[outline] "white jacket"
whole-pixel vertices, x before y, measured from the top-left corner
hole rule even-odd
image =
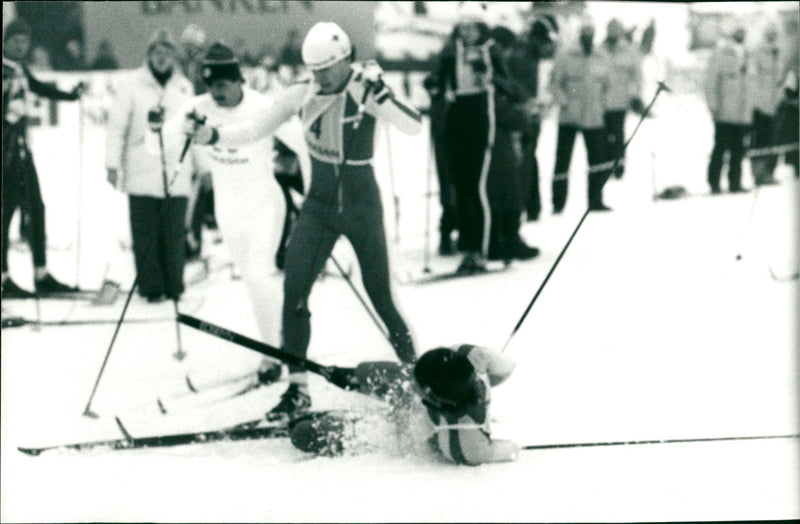
[[[161,87],[146,65],[121,77],[117,85],[117,95],[110,109],[106,141],[106,168],[116,168],[119,173],[119,188],[128,194],[140,196],[165,197],[165,193],[161,154],[157,133],[150,130],[147,119],[148,111],[160,104],[164,107],[166,120],[178,115],[180,108],[193,96],[193,86],[176,67],[166,85]],[[190,192],[190,169],[184,167],[178,175],[174,176],[184,139],[179,133],[163,133],[163,139],[167,181],[174,180],[169,188],[169,196],[187,196]]]

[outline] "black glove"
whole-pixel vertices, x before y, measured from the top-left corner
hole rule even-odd
[[[632,111],[638,114],[643,114],[645,109],[643,103],[639,97],[633,97],[630,102],[630,106]]]
[[[77,100],[85,93],[87,89],[87,85],[82,81],[81,81],[69,92],[73,100]]]
[[[358,390],[360,386],[358,378],[355,373],[355,368],[348,368],[334,367],[328,379],[331,383],[345,390],[349,391]]]
[[[148,124],[152,132],[158,132],[162,129],[164,121],[164,110],[163,106],[159,105],[148,111]]]

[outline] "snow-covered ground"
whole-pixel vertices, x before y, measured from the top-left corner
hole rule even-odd
[[[650,521],[800,518],[798,439],[724,440],[699,443],[636,445],[524,451],[517,462],[473,468],[450,466],[423,456],[398,453],[389,442],[373,453],[335,458],[308,457],[281,439],[130,451],[54,452],[30,458],[15,447],[120,436],[112,417],[118,414],[132,434],[141,436],[224,426],[260,415],[274,403],[284,386],[279,384],[236,399],[162,416],[155,408],[156,397],[179,404],[187,398],[186,375],[200,388],[255,368],[259,355],[184,327],[181,332],[187,360],[173,360],[176,343],[171,304],[149,306],[134,298],[127,318],[165,318],[164,322],[123,324],[91,406],[100,419],[81,417],[113,334],[114,325],[4,329],[2,333],[2,439],[0,444],[2,521],[228,521]],[[777,282],[770,276],[797,272],[799,183],[781,166],[779,184],[746,194],[653,202],[653,192],[677,183],[702,194],[712,128],[698,99],[665,94],[655,107],[657,117],[645,122],[632,143],[625,178],[608,182],[605,196],[614,213],[590,215],[506,351],[518,364],[513,376],[493,393],[494,434],[525,445],[798,434],[798,281]],[[576,147],[568,205],[561,216],[551,216],[549,203],[556,121],[547,119],[539,145],[544,211],[539,222],[524,225],[523,234],[543,255],[500,274],[424,286],[396,285],[395,293],[421,349],[467,342],[501,348],[584,212],[586,189],[584,149]],[[126,289],[133,280],[131,254],[118,247],[127,234],[125,201],[103,183],[101,138],[87,132],[83,162],[80,281],[85,288],[100,285],[105,270]],[[426,134],[411,138],[392,133],[391,152],[395,190],[399,198],[400,230],[396,231],[386,142],[379,143],[376,165],[386,204],[385,216],[395,275],[420,272],[424,263]],[[393,359],[392,351],[343,280],[329,277],[316,283],[311,301],[313,331],[309,357],[323,364],[350,365],[366,360]],[[35,137],[52,245],[59,248],[74,242],[77,223],[77,138],[44,133]],[[242,284],[223,270],[187,291],[182,310],[252,337],[257,334]],[[123,300],[102,308],[64,302],[41,305],[42,319],[119,318]],[[364,406],[365,400],[312,377],[311,390],[316,408]],[[74,282],[76,252],[50,252],[54,274]],[[12,249],[12,276],[29,285],[28,253]],[[4,302],[3,310],[35,318],[34,305]],[[431,257],[434,271],[455,267],[457,260]],[[208,241],[207,247],[221,264],[225,249]],[[437,209],[434,201],[430,247],[435,249]],[[345,266],[353,258],[345,244],[336,253]]]

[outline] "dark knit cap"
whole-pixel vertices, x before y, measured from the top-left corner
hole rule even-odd
[[[459,353],[449,348],[437,348],[423,354],[417,362],[414,371],[415,379],[427,396],[439,400],[443,400],[455,404],[459,403],[466,398],[472,389],[475,380],[474,369],[467,356]]]
[[[8,39],[15,35],[22,34],[31,37],[31,30],[29,25],[21,18],[17,18],[9,23],[5,29],[3,37],[4,42]]]
[[[242,76],[237,58],[231,49],[218,41],[210,46],[203,61],[201,73],[204,83],[210,84],[217,80],[224,79],[236,81],[244,81]]]

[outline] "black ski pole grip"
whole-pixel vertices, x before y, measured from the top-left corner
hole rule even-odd
[[[179,158],[179,163],[182,163],[187,153],[192,141],[192,137],[187,137],[184,144],[181,154]],[[194,110],[187,115],[187,116],[195,120],[198,124],[203,125],[206,121],[206,116],[199,116]]]
[[[272,346],[226,329],[222,327],[186,314],[178,313],[177,321],[183,324],[217,337],[277,359],[287,364],[299,366],[306,370],[323,376],[326,380],[330,378],[335,368],[330,366],[323,366],[315,362],[287,352]]]

